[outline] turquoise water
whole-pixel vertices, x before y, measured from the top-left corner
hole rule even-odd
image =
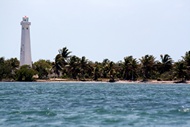
[[[126,126],[137,127],[190,127],[190,85],[184,84],[175,84],[171,85],[161,84],[154,85],[146,84],[134,84],[100,83],[6,83],[0,82],[0,127],[122,127]]]

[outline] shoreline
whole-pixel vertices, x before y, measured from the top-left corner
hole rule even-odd
[[[139,80],[135,81],[125,80],[117,80],[113,82],[109,82],[109,79],[101,79],[97,81],[91,80],[92,79],[82,80],[67,79],[57,78],[51,78],[49,79],[37,79],[33,81],[28,81],[31,82],[37,82],[52,83],[50,82],[55,83],[116,83],[120,84],[118,83],[123,84],[190,84],[190,80],[186,80],[185,82],[180,82],[176,80],[174,81],[163,81],[151,80],[145,81]],[[21,82],[19,81],[7,80],[4,80],[0,81],[1,82]]]
[[[149,80],[144,82],[142,81],[136,81],[122,80],[118,80],[114,82],[109,82],[109,79],[105,79],[97,81],[91,80],[79,81],[81,80],[71,80],[67,79],[55,78],[52,78],[48,79],[38,79],[34,82],[60,82],[61,84],[61,82],[65,83],[63,82],[70,83],[120,83],[131,84],[135,84],[133,83],[138,84],[190,84],[190,81],[189,80],[183,83],[178,83],[175,81],[165,81]]]

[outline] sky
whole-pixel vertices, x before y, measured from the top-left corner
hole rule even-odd
[[[160,60],[160,54],[169,54],[174,61],[182,60],[181,56],[185,56],[185,52],[190,51],[190,0],[0,0],[0,57],[4,57],[7,59],[16,57],[16,58],[20,59],[21,27],[20,23],[23,16],[28,16],[31,23],[30,29],[30,33],[32,57],[32,61],[35,62],[41,59],[54,61],[55,56],[58,54],[58,50],[66,46],[72,52],[71,55],[75,55],[79,57],[85,56],[88,59],[92,61],[98,61],[100,62],[107,58],[112,61],[116,62],[124,59],[124,57],[132,55],[133,57],[138,59],[148,54],[155,56],[157,60]]]

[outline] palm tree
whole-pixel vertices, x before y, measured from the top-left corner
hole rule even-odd
[[[109,78],[110,78],[109,82],[115,82],[115,75],[116,73],[114,67],[114,62],[112,60],[108,65],[109,74]]]
[[[116,74],[115,74],[118,79],[123,79],[123,62],[121,61],[117,61],[119,62],[115,63],[115,67],[114,67]]]
[[[108,78],[109,68],[110,60],[108,59],[104,59],[102,63],[102,74],[103,78]]]
[[[136,80],[136,79],[138,75],[137,74],[138,64],[137,60],[132,57],[131,62],[131,70],[132,72],[131,73],[132,77],[131,75],[132,79],[130,80]]]
[[[86,57],[83,56],[80,61],[80,65],[81,73],[84,77],[85,74],[85,71],[87,67],[87,62]]]
[[[4,77],[5,73],[5,69],[6,71],[5,66],[5,58],[4,57],[0,57],[0,82],[5,76]]]
[[[140,59],[141,65],[141,69],[143,76],[143,80],[145,81],[150,78],[154,76],[153,73],[154,75],[155,65],[155,57],[151,55],[146,55]]]
[[[190,77],[190,51],[189,51],[184,54],[186,55],[182,57],[185,63],[185,65],[187,68],[187,78],[189,81]]]
[[[163,55],[165,56],[161,55],[160,54],[161,60],[161,67],[160,72],[161,74],[168,71],[172,69],[172,65],[173,61],[171,57],[167,54]]]
[[[81,80],[85,80],[85,77],[89,77],[91,74],[89,72],[93,73],[92,72],[92,70],[90,69],[92,69],[88,63],[88,61],[84,55],[80,60],[80,66],[79,64],[80,68],[80,76]]]
[[[94,69],[95,65],[94,62],[88,60],[86,70],[86,76],[87,78],[91,78],[92,79],[94,75]]]
[[[101,72],[102,64],[103,63],[97,62],[93,63],[92,61],[90,64],[90,65],[93,71],[92,76],[93,80],[98,81],[98,78],[100,78],[102,74]]]
[[[100,69],[97,65],[94,69],[94,75],[93,80],[98,81],[98,79],[100,76]]]
[[[136,59],[135,59],[131,56],[126,57],[124,58],[123,69],[123,79],[128,80],[134,80],[137,76],[136,72],[138,64],[137,63]]]
[[[64,74],[65,74],[67,70],[66,65],[68,65],[68,59],[70,56],[69,55],[71,52],[66,48],[68,47],[63,47],[62,49],[58,50],[59,54],[56,55],[55,59],[55,63],[53,63],[53,67],[54,71],[58,76],[59,78],[60,76],[61,71],[63,75]]]
[[[190,66],[190,51],[189,51],[184,54],[186,55],[182,57],[185,63],[189,68]]]
[[[67,47],[63,47],[63,48],[59,50],[59,54],[61,55],[62,59],[62,66],[63,70],[62,68],[62,73],[66,73],[67,71],[66,65],[68,65],[68,60],[70,57],[71,51],[68,50]]]
[[[59,54],[61,54],[61,55],[64,59],[64,60],[68,58],[69,58],[69,56],[71,53],[72,52],[68,50],[67,47],[63,47],[63,48],[59,50]]]
[[[187,68],[187,66],[186,66],[184,61],[178,61],[180,62],[176,62],[174,65],[174,74],[175,78],[180,79],[179,83],[180,82],[184,82],[186,78],[187,74],[186,70]]]
[[[73,79],[77,79],[78,75],[79,77],[80,69],[80,65],[79,67],[80,63],[80,58],[76,56],[71,56],[70,59],[68,67],[68,71],[71,76]]]
[[[55,58],[55,62],[53,63],[53,67],[54,73],[58,75],[58,77],[60,77],[60,73],[62,69],[63,70],[62,66],[63,66],[62,56],[59,54],[57,54]]]

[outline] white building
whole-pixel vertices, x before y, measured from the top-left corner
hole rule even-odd
[[[21,42],[20,57],[20,66],[25,65],[30,65],[32,67],[31,52],[30,37],[30,27],[31,23],[27,20],[29,20],[29,18],[25,16],[24,18],[23,16],[23,19],[20,24],[21,24],[22,28],[21,38]]]

